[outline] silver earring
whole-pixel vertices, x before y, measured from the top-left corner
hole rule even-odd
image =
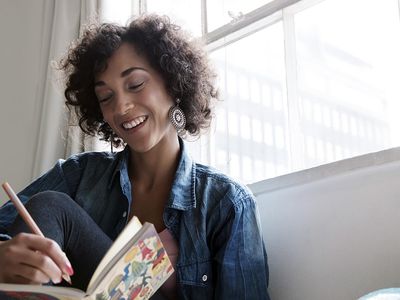
[[[176,104],[170,108],[169,113],[169,117],[171,122],[178,132],[178,133],[182,131],[185,128],[186,124],[186,118],[181,108],[179,107],[180,99],[176,99]]]
[[[114,142],[114,135],[115,134],[111,133],[110,141],[111,149],[111,153],[114,153],[113,140]]]

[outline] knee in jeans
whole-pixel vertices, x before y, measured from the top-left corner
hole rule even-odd
[[[66,194],[64,193],[53,191],[44,191],[38,193],[31,197],[26,206],[29,209],[36,208],[48,209],[55,208],[59,208],[65,205],[68,205],[72,199]]]

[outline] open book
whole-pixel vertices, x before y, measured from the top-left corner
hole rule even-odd
[[[112,245],[97,267],[89,283],[86,291],[67,287],[48,286],[38,285],[6,284],[0,284],[0,299],[57,300],[70,300],[85,299],[89,300],[130,299],[149,299],[174,271],[170,261],[158,235],[153,225],[145,222],[143,227],[137,218],[133,217]]]

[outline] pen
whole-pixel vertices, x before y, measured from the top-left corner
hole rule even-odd
[[[16,208],[21,217],[32,231],[34,233],[42,237],[44,237],[43,233],[41,231],[20,200],[9,184],[6,182],[2,184],[3,188]],[[71,280],[68,274],[64,273],[62,276],[64,280],[71,284]]]

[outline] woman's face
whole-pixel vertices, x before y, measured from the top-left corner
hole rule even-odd
[[[124,42],[107,61],[107,67],[105,71],[97,75],[95,79],[95,93],[99,102],[104,119],[111,127],[116,134],[125,141],[134,152],[139,152],[143,153],[149,151],[161,141],[166,142],[172,141],[177,138],[177,134],[168,117],[168,112],[174,102],[167,92],[164,81],[160,74],[153,69],[145,57],[138,54],[133,45]]]

